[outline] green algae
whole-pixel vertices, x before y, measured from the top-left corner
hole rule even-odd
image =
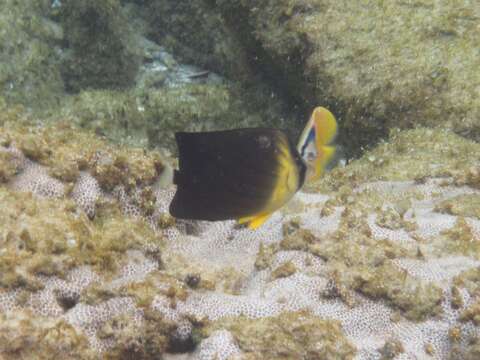
[[[458,185],[464,184],[469,185],[475,182],[476,177],[470,173],[474,171],[472,165],[477,163],[480,146],[477,142],[471,141],[457,135],[450,131],[420,128],[414,130],[402,131],[396,130],[392,131],[387,142],[382,143],[373,149],[365,152],[361,158],[353,161],[346,167],[338,167],[327,173],[321,183],[312,185],[311,189],[327,192],[332,189],[337,190],[344,186],[353,188],[367,182],[382,181],[401,181],[416,180],[420,182],[428,178],[441,177],[453,177]]]
[[[477,268],[466,270],[462,272],[453,279],[454,285],[460,288],[466,288],[473,297],[480,291],[480,268]]]
[[[7,288],[24,288],[30,291],[35,291],[42,287],[34,276],[41,275],[64,277],[69,270],[80,265],[90,265],[105,275],[114,272],[125,257],[128,250],[140,249],[147,244],[162,245],[162,239],[142,220],[126,219],[115,204],[97,204],[97,215],[93,223],[83,214],[77,213],[75,204],[69,199],[44,199],[35,197],[29,193],[19,193],[0,186],[0,196],[3,205],[0,212],[2,227],[0,240],[3,250],[0,255],[2,267],[0,286]],[[0,135],[9,145],[22,150],[26,156],[44,165],[66,185],[75,181],[80,170],[90,170],[106,190],[120,184],[132,190],[137,186],[149,185],[157,178],[163,167],[162,161],[157,153],[146,153],[141,149],[114,147],[68,124],[60,123],[47,127],[34,127],[22,125],[28,121],[19,112],[1,114],[8,117],[0,130]],[[137,199],[137,205],[147,214],[152,211],[152,190],[146,186]],[[2,170],[7,181],[16,173],[15,162],[2,152]]]
[[[166,297],[170,303],[172,309],[176,308],[177,302],[182,302],[186,300],[188,296],[187,288],[183,282],[175,278],[164,271],[155,271],[148,274],[143,281],[125,285],[118,289],[117,296],[128,296],[134,299],[138,307],[146,310],[150,309],[155,296],[162,295]]]
[[[474,236],[473,231],[469,224],[466,222],[465,218],[459,217],[453,227],[447,230],[441,232],[440,236],[436,240],[435,244],[441,253],[455,254],[459,254],[472,257],[480,260],[480,243],[474,240]]]
[[[283,79],[289,95],[301,105],[312,107],[321,99],[323,105],[330,107],[340,120],[342,139],[350,151],[355,151],[362,145],[372,144],[375,138],[386,135],[390,128],[399,126],[405,128],[421,125],[447,127],[463,135],[479,138],[478,120],[480,107],[476,93],[480,82],[474,35],[478,16],[473,4],[458,1],[435,7],[430,1],[399,2],[372,2],[364,3],[321,0],[299,0],[265,1],[260,4],[253,0],[229,1],[210,1],[217,6],[230,27],[242,34],[243,45],[250,51],[263,54],[264,68],[271,68],[275,79]]]
[[[174,136],[175,131],[189,131],[218,130],[245,127],[259,126],[286,127],[287,122],[281,119],[279,105],[261,101],[250,92],[244,91],[237,85],[215,84],[183,84],[179,86],[158,88],[139,86],[132,90],[86,90],[65,99],[60,110],[51,115],[53,122],[58,118],[64,118],[84,129],[91,130],[100,136],[104,136],[115,143],[154,148],[165,148],[171,151],[176,151]]]
[[[120,1],[112,0],[99,2],[90,0],[79,1],[67,0],[62,3],[59,16],[60,21],[64,29],[68,50],[62,64],[62,73],[67,89],[74,92],[87,88],[125,88],[133,85],[140,63],[140,54],[133,29],[129,25],[128,20],[122,12]]]
[[[478,337],[474,337],[469,339],[465,349],[464,348],[456,344],[453,345],[449,355],[448,360],[477,360],[480,356],[480,340]]]
[[[135,148],[116,147],[85,131],[81,131],[74,125],[64,122],[56,122],[52,125],[41,127],[32,127],[19,124],[15,121],[8,121],[0,130],[0,136],[8,138],[13,146],[21,150],[28,157],[48,167],[50,174],[65,182],[70,183],[76,180],[80,170],[89,170],[104,188],[110,190],[115,186],[121,184],[130,189],[139,185],[151,185],[162,171],[164,166],[162,158],[158,152],[152,152],[146,153],[143,149]]]
[[[237,86],[194,84],[175,88],[151,90],[144,95],[145,100],[144,105],[146,118],[150,119],[147,129],[150,146],[160,145],[174,149],[174,131],[195,131],[218,130],[257,126],[261,125],[279,127],[285,126],[286,122],[281,120],[278,109],[274,109],[272,105],[259,102],[247,93],[242,93],[242,89]]]
[[[480,218],[480,195],[476,194],[470,194],[468,195],[460,195],[442,202],[436,206],[435,210],[439,212],[464,217],[473,217]]]
[[[283,263],[273,270],[271,275],[271,279],[274,280],[276,279],[288,277],[292,275],[297,272],[297,269],[293,262],[289,261]]]
[[[141,325],[136,322],[132,315],[120,315],[108,320],[100,329],[98,333],[99,338],[106,340],[113,340],[115,345],[104,357],[106,359],[128,359],[132,358],[139,359],[153,359],[166,352],[170,345],[172,336],[175,332],[177,326],[171,321],[166,320],[163,316],[156,312],[146,310],[144,313],[144,320]]]
[[[0,15],[0,26],[2,30],[0,34],[0,89],[5,100],[10,104],[22,104],[34,109],[46,109],[57,104],[63,93],[63,82],[58,65],[58,50],[63,37],[63,31],[58,25],[49,19],[51,9],[51,5],[48,1],[40,0],[28,1],[3,0],[2,5],[2,11]]]
[[[227,294],[238,295],[246,277],[245,273],[236,269],[232,266],[216,267],[206,267],[197,260],[193,258],[188,258],[179,254],[166,253],[162,255],[162,260],[164,264],[164,274],[176,279],[180,282],[185,283],[189,286],[189,278],[196,277],[197,282],[195,288],[201,291],[211,291],[216,290],[221,291]]]
[[[464,310],[460,315],[460,320],[465,322],[468,321],[472,321],[476,326],[480,326],[480,301],[476,301]]]
[[[18,166],[16,166],[14,159],[14,155],[10,153],[4,152],[0,152],[0,183],[7,183],[18,171]]]
[[[161,245],[162,239],[153,233],[149,226],[141,221],[125,219],[119,210],[110,211],[108,215],[100,212],[92,224],[84,215],[78,216],[71,201],[39,199],[27,193],[17,193],[0,187],[0,197],[4,205],[0,212],[0,218],[3,224],[1,242],[3,250],[0,256],[2,267],[2,274],[0,278],[0,286],[8,288],[23,287],[34,290],[40,287],[33,276],[42,274],[65,277],[67,270],[83,265],[90,265],[105,276],[116,271],[128,250],[138,249],[147,244]]]
[[[182,62],[193,64],[227,75],[231,79],[237,79],[250,80],[254,71],[251,65],[249,55],[242,46],[237,34],[226,25],[224,20],[205,1],[195,1],[187,3],[164,1],[148,1],[145,7],[138,9],[139,14],[149,23],[148,34],[152,39],[166,47],[171,52],[179,56]]]
[[[321,319],[305,311],[284,313],[277,317],[269,317],[258,319],[250,319],[243,317],[232,319],[225,319],[215,322],[200,331],[205,336],[216,330],[225,329],[231,332],[238,346],[246,358],[251,359],[296,359],[300,358],[311,359],[354,359],[355,349],[346,339],[338,321]]]
[[[147,144],[146,127],[149,120],[145,117],[144,113],[139,110],[139,105],[136,98],[130,91],[110,90],[85,90],[77,94],[69,97],[65,99],[59,112],[61,116],[69,120],[82,128],[91,130],[100,136],[104,136],[113,141],[132,145]]]
[[[386,340],[385,344],[379,351],[381,355],[381,360],[386,360],[393,359],[397,356],[405,352],[403,344],[398,340],[396,339],[391,339],[387,341]]]
[[[88,340],[82,335],[78,334],[74,328],[63,320],[52,320],[48,318],[44,318],[25,311],[17,311],[6,314],[0,313],[0,342],[2,345],[0,348],[0,355],[4,360],[25,359],[50,359],[53,353],[63,358],[92,360],[95,359],[94,353],[88,349]]]
[[[270,267],[272,263],[274,254],[278,251],[278,247],[276,244],[272,244],[267,246],[262,243],[261,242],[255,261],[255,268],[259,270],[264,270]]]
[[[411,276],[394,264],[391,260],[403,258],[417,258],[418,254],[414,248],[405,248],[398,244],[388,240],[374,239],[366,222],[366,215],[370,204],[356,201],[343,211],[338,230],[328,235],[318,238],[308,231],[301,228],[290,233],[281,243],[278,249],[289,250],[302,250],[310,252],[325,261],[326,268],[333,290],[322,295],[328,297],[337,296],[350,306],[354,306],[352,292],[357,291],[373,299],[383,299],[400,311],[402,315],[411,320],[419,321],[441,313],[442,290],[432,283],[422,281]]]

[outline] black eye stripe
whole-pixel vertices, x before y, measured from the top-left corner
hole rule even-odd
[[[303,157],[305,154],[305,150],[307,146],[312,140],[315,141],[315,129],[312,127],[310,130],[306,140],[305,141],[301,149],[301,156]]]

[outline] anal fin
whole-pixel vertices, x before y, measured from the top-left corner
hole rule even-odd
[[[238,223],[241,224],[247,224],[248,228],[253,230],[258,228],[259,227],[269,218],[271,214],[269,213],[263,213],[261,214],[257,214],[259,215],[245,217],[238,219]]]

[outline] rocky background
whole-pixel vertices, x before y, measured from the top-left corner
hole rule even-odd
[[[479,323],[480,215],[480,42],[480,8],[475,1],[371,1],[289,0],[185,1],[1,0],[0,35],[0,358],[139,359],[476,359],[480,357]],[[166,211],[173,189],[160,186],[166,164],[175,164],[174,132],[259,126],[284,128],[295,138],[314,105],[328,106],[339,120],[339,165],[317,183],[309,186],[256,232],[238,227],[232,222],[211,223],[174,221]]]

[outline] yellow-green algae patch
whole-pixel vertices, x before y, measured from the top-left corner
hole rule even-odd
[[[480,358],[480,338],[477,336],[468,340],[467,346],[462,346],[459,344],[455,344],[453,345],[449,355],[448,360],[476,360]]]
[[[289,261],[287,261],[278,266],[276,269],[274,269],[271,275],[272,280],[273,279],[277,279],[291,276],[292,275],[297,271],[297,269],[293,262]]]
[[[379,351],[381,355],[381,360],[390,360],[403,353],[405,352],[404,347],[400,340],[396,339],[390,339],[385,342],[385,344]]]
[[[480,218],[480,194],[470,194],[468,195],[460,195],[449,199],[442,202],[436,206],[435,210],[439,212],[446,213],[453,215],[465,217],[473,217]]]
[[[314,190],[325,192],[339,189],[343,186],[348,186],[353,188],[365,183],[377,181],[404,181],[415,180],[422,181],[427,178],[451,176],[458,178],[465,178],[465,184],[474,183],[473,175],[466,176],[469,172],[473,171],[472,166],[479,164],[480,144],[466,139],[447,130],[418,128],[413,130],[401,131],[393,130],[387,142],[380,144],[375,148],[364,153],[362,157],[351,162],[345,167],[338,167],[327,173],[322,181],[310,188]]]
[[[331,279],[332,291],[324,295],[329,297],[338,296],[349,305],[353,305],[351,291],[357,291],[373,299],[383,299],[402,312],[405,317],[412,320],[419,321],[441,313],[442,290],[434,284],[414,278],[393,263],[392,260],[402,258],[418,258],[417,249],[410,247],[406,248],[397,243],[388,240],[374,239],[366,220],[370,206],[359,201],[355,201],[343,211],[338,229],[334,232],[318,238],[308,231],[300,228],[289,232],[285,238],[280,244],[280,249],[287,250],[304,250],[309,252],[325,261],[326,269]],[[355,195],[356,200],[363,196]]]
[[[480,241],[476,240],[472,229],[464,217],[459,217],[452,228],[442,231],[439,236],[433,239],[433,244],[438,253],[460,254],[472,257],[480,260]]]
[[[79,301],[91,305],[95,305],[103,302],[115,297],[130,297],[135,300],[137,306],[145,310],[150,308],[155,296],[160,295],[167,297],[169,299],[171,307],[175,308],[177,302],[186,300],[188,295],[187,289],[184,283],[176,279],[169,275],[164,271],[160,271],[156,270],[149,273],[143,280],[126,284],[118,288],[113,289],[107,285],[95,283],[83,290]]]
[[[20,149],[27,157],[48,167],[50,174],[65,182],[72,182],[76,180],[80,170],[89,170],[92,174],[106,190],[110,190],[117,185],[125,185],[129,190],[138,185],[149,185],[156,179],[163,169],[163,162],[159,153],[155,152],[146,152],[142,149],[120,147],[109,144],[87,131],[81,131],[76,127],[65,122],[59,122],[52,125],[42,126],[23,125],[13,120],[4,123],[0,130],[0,138],[9,138],[9,145]],[[28,119],[23,120],[28,124]],[[6,118],[9,120],[14,116]]]
[[[476,34],[478,30],[478,13],[476,3],[467,1],[437,2],[418,0],[405,2],[371,1],[366,2],[319,0],[242,0],[233,2],[213,0],[229,26],[239,33],[244,47],[259,55],[258,63],[273,73],[271,77],[287,83],[288,95],[300,103],[315,105],[319,98],[340,117],[347,146],[357,149],[359,144],[369,144],[379,135],[384,135],[391,127],[434,126],[448,127],[459,133],[479,138],[480,103],[477,94],[480,81]]]
[[[480,266],[472,269],[466,270],[462,272],[454,278],[454,285],[461,288],[466,288],[473,297],[480,293]]]
[[[162,259],[165,265],[165,273],[179,281],[183,281],[193,288],[197,288],[200,290],[220,290],[225,293],[238,295],[246,277],[245,273],[241,272],[232,266],[218,267],[206,267],[194,259],[185,257],[179,254],[168,252],[163,255]]]
[[[67,0],[58,8],[59,18],[64,31],[67,48],[62,58],[61,71],[67,90],[75,92],[85,88],[125,88],[133,85],[141,61],[138,37],[136,35],[130,21],[122,11],[121,2],[117,0],[107,0],[100,2],[91,0],[77,1]]]
[[[216,330],[225,329],[231,332],[238,346],[246,358],[254,360],[267,359],[342,359],[349,360],[354,358],[356,351],[354,347],[346,338],[343,332],[339,321],[322,319],[305,311],[283,313],[276,317],[269,317],[258,319],[250,319],[242,316],[234,319],[225,319],[215,322],[201,330],[203,336],[207,336]]]
[[[184,84],[174,87],[139,87],[129,90],[84,90],[78,94],[66,97],[57,113],[53,113],[51,121],[62,116],[82,128],[91,130],[100,136],[104,136],[117,143],[124,144],[166,148],[172,151],[176,151],[174,136],[175,131],[202,131],[258,126],[284,127],[286,123],[281,116],[281,108],[276,101],[268,97],[263,101],[258,100],[266,95],[256,93],[233,84]]]
[[[10,153],[6,152],[1,152],[0,150],[0,183],[6,183],[16,175],[18,168],[15,163],[14,160],[14,155]]]
[[[0,50],[0,86],[6,101],[13,104],[22,103],[33,109],[46,109],[56,105],[59,98],[63,96],[64,88],[58,64],[59,58],[60,45],[63,40],[63,29],[49,18],[53,8],[48,1],[40,0],[35,0],[27,2],[12,0],[4,0],[1,5],[2,9],[0,16],[0,42],[2,46]]]
[[[76,212],[74,204],[69,200],[63,199],[51,200],[38,198],[28,193],[18,193],[0,187],[0,220],[2,227],[0,233],[0,263],[2,268],[0,274],[0,287],[7,288],[25,287],[35,291],[39,286],[33,276],[41,274],[64,277],[69,269],[82,265],[91,265],[105,276],[114,272],[124,259],[127,250],[140,249],[146,245],[161,245],[162,239],[143,221],[126,218],[112,204],[113,210],[106,213],[100,213],[92,223],[84,214]]]
[[[100,339],[112,341],[115,345],[104,355],[104,359],[136,359],[143,360],[154,359],[166,352],[170,345],[172,336],[175,332],[177,325],[173,322],[166,319],[157,312],[145,309],[143,313],[143,321],[140,323],[134,319],[132,315],[123,314],[112,318],[104,323],[97,334]]]
[[[27,311],[16,311],[5,314],[0,314],[0,358],[5,360],[28,359],[50,359],[54,356],[64,359],[92,360],[97,358],[93,352],[88,349],[89,345],[86,337],[80,334],[70,325],[63,320],[54,320],[47,318],[36,316],[32,313]]]
[[[480,326],[480,300],[477,300],[476,302],[472,304],[466,309],[461,313],[460,318],[461,321],[472,321],[476,326]]]

